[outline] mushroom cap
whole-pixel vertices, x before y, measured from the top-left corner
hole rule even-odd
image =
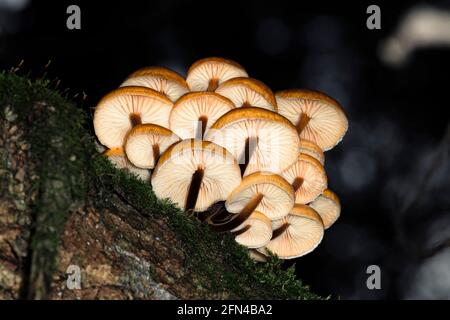
[[[302,113],[310,119],[303,129],[299,134],[301,138],[315,142],[322,150],[326,151],[332,148],[341,141],[348,128],[348,121],[342,108],[337,101],[320,92],[297,89],[291,89],[277,92],[276,97],[279,113],[289,119],[293,124],[298,125]]]
[[[125,150],[128,160],[136,166],[141,168],[152,169],[155,165],[155,156],[157,157],[161,154],[170,146],[181,139],[169,129],[153,124],[140,124],[131,129],[127,136],[125,146]],[[154,151],[153,146],[158,145],[159,155],[154,155]]]
[[[102,98],[95,109],[94,118],[94,127],[97,137],[101,143],[109,148],[120,147],[124,145],[126,135],[133,126],[130,117],[134,115],[140,116],[141,123],[153,123],[168,128],[169,126],[169,117],[173,104],[169,99],[160,93],[148,88],[142,87],[133,87],[121,87],[111,92]]]
[[[120,169],[124,169],[135,175],[140,179],[144,181],[150,181],[150,174],[149,170],[139,168],[135,166],[128,160],[122,147],[118,147],[116,148],[112,148],[107,150],[103,152],[103,155],[107,157],[116,168]]]
[[[325,161],[325,157],[324,153],[320,147],[315,143],[311,141],[303,139],[300,139],[300,153],[308,155],[314,158],[319,161],[323,166]]]
[[[227,98],[213,92],[194,92],[183,95],[175,104],[170,115],[170,127],[175,133],[183,139],[195,138],[198,122],[201,117],[206,117],[207,121],[206,125],[206,129],[210,128],[217,119],[227,112],[235,108],[234,104]]]
[[[228,80],[222,83],[215,91],[217,93],[230,99],[234,103],[236,107],[242,107],[243,105],[262,108],[277,112],[277,103],[272,90],[260,81],[252,78],[241,77]]]
[[[272,237],[272,224],[270,219],[260,212],[254,211],[241,225],[236,228],[232,230],[232,232],[239,231],[248,226],[249,228],[245,231],[235,236],[235,240],[240,244],[248,248],[258,248],[264,246],[269,242]]]
[[[272,222],[272,227],[274,231],[286,224],[288,224],[287,228],[278,236],[272,239],[265,247],[258,249],[259,252],[268,255],[267,249],[282,259],[293,259],[308,254],[316,248],[322,240],[324,233],[323,223],[318,213],[313,209],[305,205],[300,204],[296,204],[287,217]]]
[[[247,138],[257,138],[257,143],[245,169],[244,176],[257,171],[269,171],[275,173],[279,173],[286,169],[296,161],[300,144],[300,140],[294,126],[285,118],[274,112],[260,108],[252,107],[246,108],[237,108],[230,111],[217,120],[206,133],[205,140],[209,140],[228,149],[238,160],[245,151]]]
[[[228,59],[217,57],[211,57],[207,58],[201,59],[192,64],[187,73],[186,81],[191,91],[207,91],[210,80],[216,80],[219,84],[227,80],[237,77],[248,77],[247,73],[243,67],[236,62]]]
[[[212,204],[218,201],[225,200],[232,190],[236,188],[241,182],[240,169],[234,157],[225,149],[211,142],[192,139],[187,139],[174,144],[168,148],[160,158],[154,170],[152,177],[152,184],[155,194],[160,198],[168,198],[178,206],[184,208],[188,195],[189,190],[193,175],[198,169],[204,170],[204,173],[196,203],[194,209],[196,211],[204,211]]]
[[[184,94],[190,91],[184,78],[176,72],[164,67],[151,66],[149,67],[142,68],[132,73],[121,85],[121,87],[126,86],[141,86],[150,88],[163,94],[169,98],[170,100],[174,102]]]
[[[332,225],[333,225],[340,215],[341,209],[340,201],[338,197],[335,193],[328,189],[326,189],[322,195],[321,195],[308,205],[311,207],[320,215],[323,221],[325,229],[328,229]]]
[[[324,168],[318,160],[306,154],[299,154],[297,160],[294,164],[280,174],[290,183],[294,185],[297,181],[302,182],[295,192],[295,204],[305,204],[311,202],[321,194],[327,187],[327,177]]]
[[[254,210],[262,213],[271,220],[279,219],[287,215],[294,205],[294,192],[292,186],[284,179],[278,175],[266,172],[255,172],[243,178],[241,184],[231,192],[226,201],[225,206],[228,212],[235,213],[241,212],[248,203],[255,198],[258,194],[262,195],[262,199]]]

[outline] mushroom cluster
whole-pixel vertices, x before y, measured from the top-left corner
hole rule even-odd
[[[249,77],[243,67],[231,60],[213,57],[199,60],[189,68],[186,79],[174,71],[160,67],[147,67],[132,73],[121,85],[100,100],[94,112],[94,129],[99,142],[108,149],[104,153],[118,168],[126,168],[151,185],[156,195],[162,199],[167,198],[189,214],[193,214],[219,232],[231,232],[238,243],[248,248],[250,256],[258,261],[264,261],[272,253],[285,260],[302,256],[314,250],[321,241],[325,230],[337,220],[341,209],[339,199],[327,186],[327,178],[324,167],[324,153],[340,142],[348,128],[348,121],[339,103],[323,93],[300,89],[285,90],[274,93],[264,83]]]

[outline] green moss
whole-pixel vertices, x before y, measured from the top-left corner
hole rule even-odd
[[[99,208],[111,208],[112,200],[117,194],[142,214],[149,217],[163,216],[168,217],[170,227],[177,233],[181,240],[188,258],[187,267],[194,270],[199,287],[207,288],[213,298],[225,293],[232,298],[287,299],[320,299],[314,294],[295,277],[294,266],[285,271],[276,257],[266,264],[257,264],[248,257],[245,249],[237,244],[231,236],[214,233],[205,225],[194,219],[190,218],[168,201],[157,199],[150,186],[124,171],[115,169],[108,160],[96,153],[92,136],[86,128],[90,128],[86,115],[76,106],[54,91],[49,88],[50,83],[46,81],[31,81],[13,74],[3,73],[0,76],[0,107],[11,106],[17,116],[16,121],[26,127],[28,141],[31,145],[31,156],[37,167],[39,198],[35,201],[36,227],[33,237],[32,280],[45,279],[35,290],[44,290],[49,283],[54,270],[57,245],[60,234],[69,211],[89,199]]]

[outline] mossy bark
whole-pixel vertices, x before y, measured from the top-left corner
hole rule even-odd
[[[248,258],[245,249],[236,244],[230,236],[212,232],[209,227],[186,215],[167,201],[158,200],[153,193],[150,185],[123,171],[114,169],[108,160],[98,155],[89,128],[90,121],[80,109],[49,88],[49,83],[42,81],[33,82],[13,74],[2,73],[0,80],[0,299],[76,299],[194,299],[263,298],[284,299],[319,299],[295,277],[293,268],[284,271],[277,258],[266,264],[257,264]],[[67,284],[69,265],[80,269],[80,289]]]

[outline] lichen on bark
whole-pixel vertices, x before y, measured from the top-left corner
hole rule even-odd
[[[293,267],[285,270],[277,258],[266,264],[257,264],[248,257],[245,249],[237,244],[230,235],[214,233],[204,224],[188,216],[167,201],[157,199],[150,186],[124,171],[115,169],[108,160],[98,155],[90,129],[88,116],[78,107],[50,88],[50,83],[42,80],[34,81],[9,73],[1,73],[0,78],[0,175],[0,298],[63,299],[229,299],[320,299],[296,278]],[[66,286],[68,265],[78,265],[81,271],[81,289],[71,290]]]

